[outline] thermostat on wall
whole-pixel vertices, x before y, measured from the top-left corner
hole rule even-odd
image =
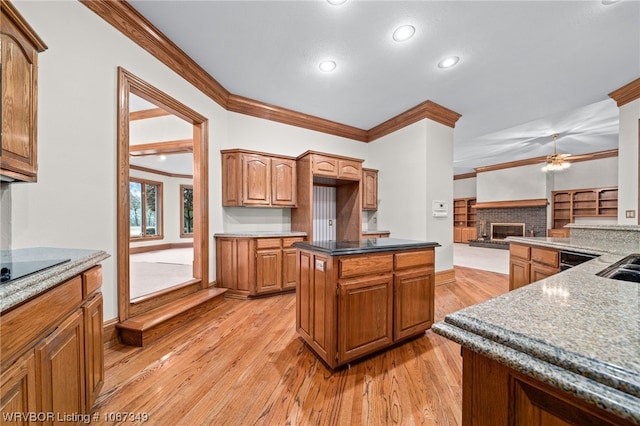
[[[448,202],[446,201],[442,201],[434,200],[433,203],[433,216],[436,217],[446,217],[448,214]]]

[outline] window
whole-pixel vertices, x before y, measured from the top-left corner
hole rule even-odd
[[[180,185],[181,201],[181,226],[180,237],[193,237],[193,185]]]
[[[162,238],[162,183],[135,178],[131,178],[129,183],[130,197],[130,235],[131,239],[155,239]]]

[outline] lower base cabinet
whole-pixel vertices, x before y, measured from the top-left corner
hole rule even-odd
[[[537,426],[562,425],[583,425],[622,426],[634,424],[628,421],[561,390],[512,369],[500,363],[463,347],[463,387],[462,394],[463,398],[462,424],[466,426],[496,426],[519,425]]]
[[[434,323],[434,248],[376,254],[332,256],[323,253],[300,249],[298,253],[299,271],[296,295],[296,328],[298,333],[314,352],[331,368],[335,368],[424,332]]]
[[[477,239],[477,231],[475,227],[454,227],[454,243],[467,243],[471,240]]]
[[[548,277],[559,272],[559,250],[555,249],[531,246],[511,242],[510,247],[509,280],[509,290],[513,290]]]
[[[0,315],[0,360],[2,367],[0,378],[0,410],[3,424],[53,424],[76,421],[66,417],[90,412],[104,381],[103,320],[103,297],[98,290],[102,281],[100,266],[96,266],[84,273],[69,280],[25,303]]]

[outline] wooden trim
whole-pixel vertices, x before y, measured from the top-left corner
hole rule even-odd
[[[549,204],[547,198],[543,199],[530,199],[522,200],[500,201],[488,202],[476,203],[472,208],[480,209],[495,208],[505,208],[528,207],[545,207]]]
[[[164,239],[164,187],[163,182],[150,180],[137,177],[130,177],[129,182],[141,183],[141,217],[142,235],[133,237],[129,234],[129,238],[130,242],[154,240],[159,239]],[[156,234],[152,235],[146,235],[146,227],[147,229],[145,210],[146,212],[146,190],[145,185],[155,186],[158,187],[157,199],[156,200],[157,205],[156,220]]]
[[[132,169],[153,174],[161,175],[176,178],[193,179],[193,175],[189,175],[177,174],[167,172],[159,170],[130,164],[130,169]]]
[[[607,95],[617,102],[617,106],[620,107],[628,103],[640,98],[640,77],[624,86],[610,93]]]
[[[166,36],[124,0],[79,0],[87,7],[110,24],[213,100],[226,110],[338,136],[363,142],[369,142],[415,122],[423,118],[428,118],[452,128],[461,115],[455,112],[428,100],[367,131],[354,127],[232,94],[218,82]]]
[[[183,139],[181,140],[177,140],[131,145],[129,147],[129,153],[133,156],[144,156],[164,154],[168,154],[189,153],[193,152],[193,139]]]
[[[118,318],[120,322],[126,321],[132,314],[129,287],[129,256],[130,252],[129,233],[129,114],[129,93],[133,93],[192,124],[193,128],[193,136],[192,140],[194,168],[193,184],[194,188],[194,225],[193,244],[194,252],[193,275],[201,287],[205,289],[209,274],[209,223],[208,152],[208,122],[206,118],[183,104],[118,66],[118,126],[117,130],[118,142],[117,233]],[[104,6],[108,2],[97,1],[88,3]],[[125,3],[125,8],[132,9]]]
[[[103,322],[103,345],[105,349],[111,348],[112,347],[119,343],[118,337],[118,333],[115,325],[119,322],[117,318],[113,318],[113,319]]]
[[[455,269],[447,269],[449,270],[436,271],[435,274],[435,285],[441,285],[453,283],[456,281],[455,274]]]
[[[454,180],[458,180],[470,178],[474,178],[478,175],[477,174],[476,172],[468,172],[470,173],[466,173],[455,175],[454,176]]]
[[[453,128],[456,122],[461,116],[457,113],[431,101],[428,100],[380,124],[370,129],[367,133],[367,141],[370,142],[382,137],[425,118],[427,118]]]
[[[6,15],[28,39],[34,46],[39,53],[48,49],[48,47],[10,1],[2,0],[0,6]]]
[[[182,283],[178,284],[169,288],[163,289],[156,292],[141,296],[132,301],[130,309],[131,311],[131,318],[138,316],[167,304],[171,303],[188,295],[193,294],[206,287],[202,285],[201,279],[193,279]]]
[[[540,156],[538,157],[534,157],[529,159],[519,160],[492,165],[479,167],[474,169],[476,173],[480,173],[497,170],[543,163],[546,161],[546,156]],[[610,150],[600,151],[587,154],[576,155],[568,157],[568,161],[571,163],[594,160],[618,156],[618,149],[614,149]]]
[[[130,112],[129,116],[129,120],[132,121],[147,119],[171,115],[170,113],[161,108],[155,108],[151,109]]]
[[[167,243],[151,245],[132,247],[130,249],[130,254],[136,254],[154,251],[164,250],[176,248],[188,248],[193,247],[193,242],[181,242],[179,243]]]
[[[284,159],[295,160],[298,158],[294,157],[277,154],[249,150],[238,148],[234,148],[232,149],[226,149],[220,150],[220,154],[231,153],[249,154],[254,155],[260,155],[279,158]]]
[[[192,59],[127,2],[123,0],[114,1],[110,0],[80,0],[83,4],[134,42],[150,53],[164,64],[208,96],[221,106],[226,107],[227,99],[229,95],[228,91]]]

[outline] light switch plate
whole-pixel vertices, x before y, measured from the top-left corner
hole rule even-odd
[[[315,269],[322,272],[325,270],[325,262],[321,260],[316,260],[315,263]]]
[[[625,213],[625,217],[628,218],[634,218],[636,217],[635,210],[626,210]]]

